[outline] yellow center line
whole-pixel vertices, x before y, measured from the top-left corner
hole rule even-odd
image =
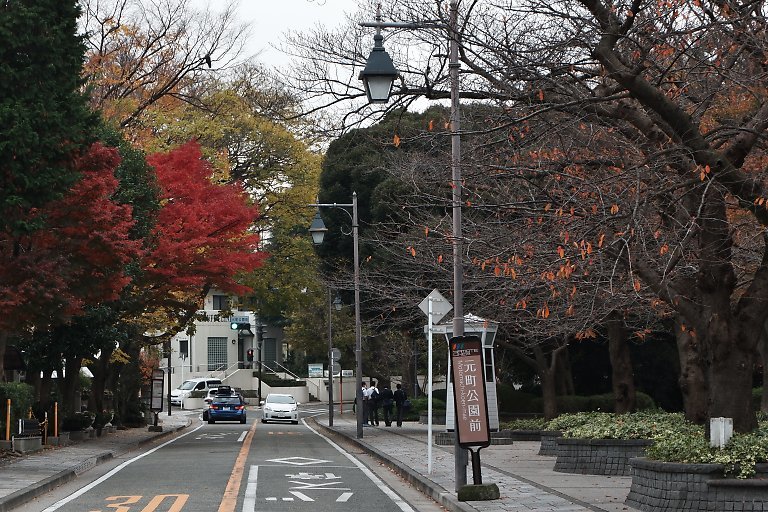
[[[239,491],[244,472],[246,462],[250,447],[258,421],[254,421],[253,425],[249,430],[244,440],[235,463],[226,488],[222,497],[218,512],[234,512],[236,508]]]

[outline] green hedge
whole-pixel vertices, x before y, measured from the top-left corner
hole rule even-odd
[[[261,378],[262,382],[272,387],[289,387],[306,386],[306,381],[302,380],[282,379],[272,374],[263,373]],[[254,370],[253,377],[258,378],[258,372]]]
[[[34,396],[34,388],[26,383],[9,382],[7,383],[0,383],[0,402],[3,412],[0,416],[0,431],[5,433],[6,421],[7,400],[11,399],[11,426],[15,425],[18,419],[27,418],[29,411],[33,404]]]

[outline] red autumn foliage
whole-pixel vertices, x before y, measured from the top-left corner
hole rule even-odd
[[[43,221],[41,228],[25,235],[0,232],[0,308],[4,313],[0,318],[0,329],[11,331],[25,328],[30,325],[64,322],[81,312],[84,306],[115,299],[129,281],[124,272],[125,265],[139,254],[140,243],[129,239],[129,231],[133,224],[130,206],[116,204],[110,199],[118,184],[113,172],[121,160],[116,150],[96,143],[74,163],[82,178],[60,199],[49,203],[43,208],[26,211],[28,223]]]
[[[149,251],[142,265],[153,292],[162,296],[172,292],[200,289],[210,285],[231,293],[243,293],[250,290],[234,281],[238,273],[252,271],[261,265],[265,255],[257,251],[258,235],[249,231],[258,214],[257,206],[250,204],[241,184],[216,184],[211,181],[211,165],[203,159],[197,142],[190,142],[167,153],[148,156],[148,161],[155,169],[161,192],[161,208]]]

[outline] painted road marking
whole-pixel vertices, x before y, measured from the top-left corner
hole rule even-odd
[[[336,502],[338,502],[343,503],[348,501],[348,499],[354,494],[351,492],[345,492],[340,495],[336,500]]]
[[[245,438],[248,432],[249,431],[243,431],[237,440],[238,443],[243,441]]]
[[[194,433],[202,427],[202,424],[189,432],[185,433],[131,459],[124,462],[96,480],[85,486],[63,499],[46,508],[41,512],[54,512],[64,505],[76,499],[110,478],[132,463],[159,450],[164,447],[176,441]]]
[[[267,462],[273,462],[285,464],[301,466],[306,465],[317,465],[330,462],[332,462],[328,460],[316,459],[301,457],[287,457],[289,458],[272,459],[268,459]]]
[[[305,502],[311,502],[315,501],[313,499],[298,491],[288,491],[292,494],[301,500]],[[286,498],[283,499],[286,500]]]
[[[255,512],[256,495],[257,487],[258,469],[258,465],[251,465],[249,471],[248,479],[243,502],[243,512]]]
[[[248,433],[241,447],[219,506],[218,512],[234,512],[237,504],[238,497],[240,486],[245,468],[245,465],[258,422],[254,422],[252,427],[248,431]]]
[[[348,459],[356,466],[396,504],[403,512],[414,512],[412,507],[399,496],[388,486],[383,482],[368,468],[361,462],[329,438],[325,436],[307,424],[305,420],[301,422],[312,432],[322,438]]]

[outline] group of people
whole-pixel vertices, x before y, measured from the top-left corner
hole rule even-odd
[[[379,408],[383,409],[383,418],[386,426],[390,427],[394,418],[398,427],[402,427],[403,416],[406,408],[407,394],[402,388],[401,384],[397,384],[394,393],[386,384],[380,391],[376,385],[376,381],[372,380],[369,386],[367,382],[363,382],[362,387],[362,391],[364,426],[379,426]],[[395,408],[395,417],[393,417],[393,404]]]

